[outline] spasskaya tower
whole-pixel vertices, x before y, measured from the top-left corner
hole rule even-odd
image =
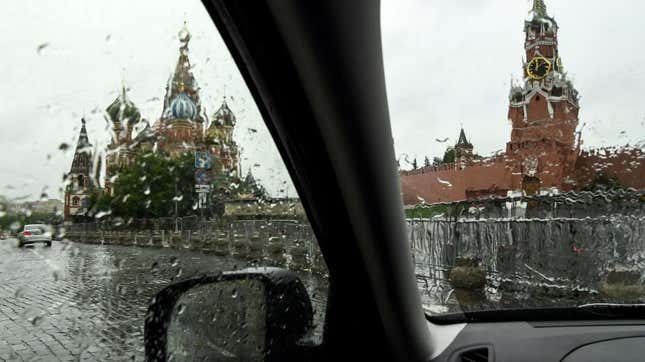
[[[555,187],[564,191],[572,189],[574,182],[572,178],[578,153],[575,134],[578,123],[578,93],[567,76],[558,47],[558,26],[555,20],[549,16],[543,0],[535,0],[524,26],[526,59],[523,63],[523,78],[521,82],[512,82],[509,98],[510,102],[508,116],[512,126],[511,138],[506,147],[507,165],[511,172],[511,189],[516,190],[522,189],[529,194],[535,193],[540,189]]]

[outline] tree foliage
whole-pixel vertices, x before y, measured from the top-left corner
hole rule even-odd
[[[195,191],[195,178],[194,157],[192,153],[186,153],[175,157],[171,157],[158,153],[138,153],[134,158],[134,162],[118,172],[118,176],[113,184],[113,191],[111,195],[105,192],[96,192],[91,195],[90,201],[92,206],[90,212],[91,216],[98,218],[108,215],[126,220],[130,218],[151,218],[198,215],[203,213],[197,208],[198,197]],[[242,197],[263,198],[268,197],[266,190],[250,174],[243,180],[231,175],[220,174],[211,183],[212,191],[208,200],[205,216],[222,215],[224,202]]]
[[[178,216],[185,216],[193,213],[193,206],[196,201],[196,197],[194,189],[194,162],[192,154],[186,153],[173,158],[162,154],[149,152],[137,154],[131,164],[119,171],[116,179],[113,183],[113,190],[112,195],[105,192],[98,191],[91,195],[91,203],[90,216],[99,217],[108,214],[124,218],[150,218],[174,216],[176,204]]]
[[[455,149],[452,147],[448,147],[445,152],[442,161],[442,163],[446,164],[455,162],[455,158],[456,154],[455,153]]]

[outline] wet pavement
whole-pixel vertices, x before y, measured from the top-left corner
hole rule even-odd
[[[149,300],[160,290],[173,281],[250,266],[250,262],[180,249],[131,247],[63,242],[54,242],[50,249],[40,245],[17,249],[15,238],[0,241],[0,361],[26,361],[121,360],[144,360],[143,326]],[[325,280],[303,273],[303,281],[313,296],[317,322],[321,320],[326,288]]]

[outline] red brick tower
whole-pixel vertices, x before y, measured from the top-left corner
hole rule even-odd
[[[575,136],[579,113],[578,93],[564,71],[558,48],[558,26],[555,20],[549,17],[543,0],[534,0],[534,4],[524,28],[526,60],[523,65],[523,82],[511,85],[508,117],[512,124],[511,140],[507,144],[506,151],[508,163],[511,173],[511,189],[516,190],[522,189],[529,193],[553,187],[565,191],[572,188],[575,163],[578,151]]]

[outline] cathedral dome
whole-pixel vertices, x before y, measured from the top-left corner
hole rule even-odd
[[[197,109],[193,101],[186,94],[182,92],[177,95],[172,101],[170,105],[170,111],[172,118],[187,119],[193,120],[197,113]]]
[[[131,125],[138,123],[141,117],[140,113],[138,109],[134,104],[126,95],[127,90],[124,85],[121,92],[117,98],[107,107],[106,112],[113,123],[122,123],[126,122]]]

